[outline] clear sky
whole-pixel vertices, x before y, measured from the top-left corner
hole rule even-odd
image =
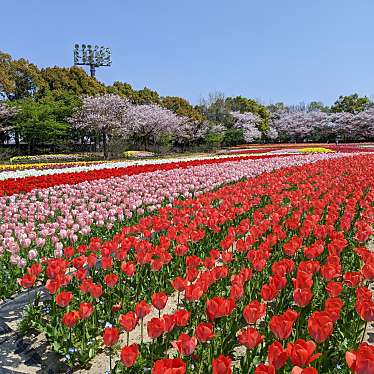
[[[16,58],[25,57],[40,66],[72,66],[72,50],[74,43],[89,43],[109,46],[112,50],[113,67],[98,69],[97,78],[108,84],[116,80],[127,82],[137,89],[146,86],[157,91],[162,95],[178,95],[197,103],[210,92],[221,91],[227,96],[238,95],[259,99],[265,103],[281,101],[291,104],[320,100],[327,104],[332,104],[338,96],[354,93],[374,97],[374,0],[131,0],[0,0],[0,48]]]

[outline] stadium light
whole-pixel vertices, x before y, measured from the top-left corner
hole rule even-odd
[[[85,44],[80,45],[75,43],[74,48],[74,65],[81,65],[90,66],[90,71],[91,77],[95,78],[96,70],[97,67],[106,66],[111,66],[111,53],[110,48],[102,46],[97,45],[93,46],[90,44],[87,45]]]

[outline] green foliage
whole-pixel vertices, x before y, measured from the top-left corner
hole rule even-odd
[[[243,132],[243,130],[241,129],[235,129],[231,128],[226,131],[225,134],[223,141],[223,144],[226,146],[231,146],[245,143]]]
[[[233,125],[234,121],[229,109],[225,102],[225,98],[223,94],[218,92],[216,93],[210,94],[208,100],[203,100],[199,106],[194,108],[201,112],[203,116],[213,123],[217,124],[221,124],[226,127],[230,127]]]
[[[0,51],[0,96],[6,97],[10,100],[16,100],[34,96],[38,91],[46,88],[46,83],[41,76],[39,70],[36,65],[29,63],[26,59],[13,60],[10,55]]]
[[[74,94],[77,96],[88,95],[90,96],[100,94],[104,94],[106,91],[106,87],[95,79],[85,73],[84,69],[74,66],[69,68],[55,67],[41,69],[40,74],[42,78],[47,84],[39,93],[39,96],[43,96],[51,92],[56,92],[66,91]]]
[[[178,115],[188,117],[195,121],[199,121],[200,122],[204,120],[204,117],[200,111],[196,109],[186,100],[180,97],[167,96],[162,98],[161,103],[162,106],[174,112]]]
[[[327,113],[330,111],[329,107],[324,105],[322,102],[313,101],[308,104],[307,109],[309,111],[321,111]]]
[[[331,108],[331,112],[342,112],[357,113],[366,110],[372,103],[366,96],[364,97],[359,97],[357,93],[356,93],[349,96],[340,96],[339,98],[334,104]]]
[[[271,104],[267,105],[267,110],[271,113],[277,112],[277,111],[281,110],[286,109],[286,105],[282,102],[278,102],[274,104]]]
[[[230,97],[226,98],[225,102],[227,106],[230,111],[240,112],[241,113],[250,112],[259,116],[263,120],[259,128],[260,131],[263,132],[267,131],[269,127],[269,112],[266,107],[260,104],[256,100],[247,98],[240,96],[235,97]]]
[[[62,120],[65,113],[69,110],[69,106],[63,99],[59,100],[55,100],[52,96],[47,96],[39,101],[29,98],[16,101],[14,104],[19,110],[15,120],[15,129],[20,136],[29,144],[29,152],[33,153],[37,145],[41,143],[52,143],[57,144],[66,137],[69,127],[67,123]]]
[[[155,103],[159,104],[161,100],[159,94],[155,91],[150,90],[149,88],[145,87],[141,90],[138,91],[133,89],[131,85],[127,83],[119,82],[121,81],[115,81],[112,86],[107,86],[107,93],[117,94],[121,96],[125,97],[134,104],[148,104]]]
[[[209,133],[206,137],[206,144],[211,148],[217,148],[220,146],[224,139],[224,134],[218,133]]]

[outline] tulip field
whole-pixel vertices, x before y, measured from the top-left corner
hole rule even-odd
[[[374,301],[369,287],[374,278],[374,255],[372,242],[374,219],[374,152],[329,152],[297,154],[252,154],[239,151],[225,156],[185,158],[177,160],[149,160],[132,164],[124,162],[106,162],[29,168],[7,169],[0,173],[0,300],[5,300],[15,294],[37,289],[49,297],[31,299],[23,315],[22,328],[42,332],[63,363],[75,370],[88,368],[99,358],[109,373],[196,374],[264,373],[321,374],[347,373],[374,374],[374,347],[363,340],[367,323],[374,321]]]

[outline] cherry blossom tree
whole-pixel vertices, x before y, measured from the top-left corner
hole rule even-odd
[[[324,126],[328,121],[328,114],[320,111],[313,111],[309,112],[303,111],[290,111],[283,109],[274,113],[273,113],[270,119],[271,127],[277,131],[281,140],[302,141],[312,139],[316,132],[316,130]]]
[[[352,119],[351,125],[349,129],[352,135],[355,140],[374,140],[374,108],[372,107],[355,115]]]
[[[120,96],[115,94],[105,94],[105,95],[86,97],[82,98],[82,105],[68,121],[77,129],[90,131],[101,134],[103,145],[104,158],[108,159],[108,151],[107,147],[108,137],[112,136],[117,131],[123,127],[123,118],[125,114],[132,105],[127,100]]]
[[[200,121],[189,121],[185,121],[177,130],[174,141],[176,144],[183,147],[183,150],[187,145],[187,147],[203,141],[206,137],[210,130],[209,121],[198,122]]]
[[[158,144],[163,138],[171,139],[171,137],[175,136],[187,126],[187,122],[190,121],[187,117],[179,116],[170,110],[164,108],[156,104],[150,104],[136,105],[128,104],[121,119],[122,121],[119,131],[124,136],[132,139],[141,144],[146,148],[150,145]]]
[[[262,119],[257,115],[250,112],[241,113],[239,112],[230,112],[235,121],[234,128],[243,130],[244,140],[248,143],[250,143],[261,138],[262,133],[258,129],[262,123]]]
[[[268,131],[265,134],[267,138],[273,141],[277,140],[279,136],[279,134],[276,128],[272,127],[269,127]]]

